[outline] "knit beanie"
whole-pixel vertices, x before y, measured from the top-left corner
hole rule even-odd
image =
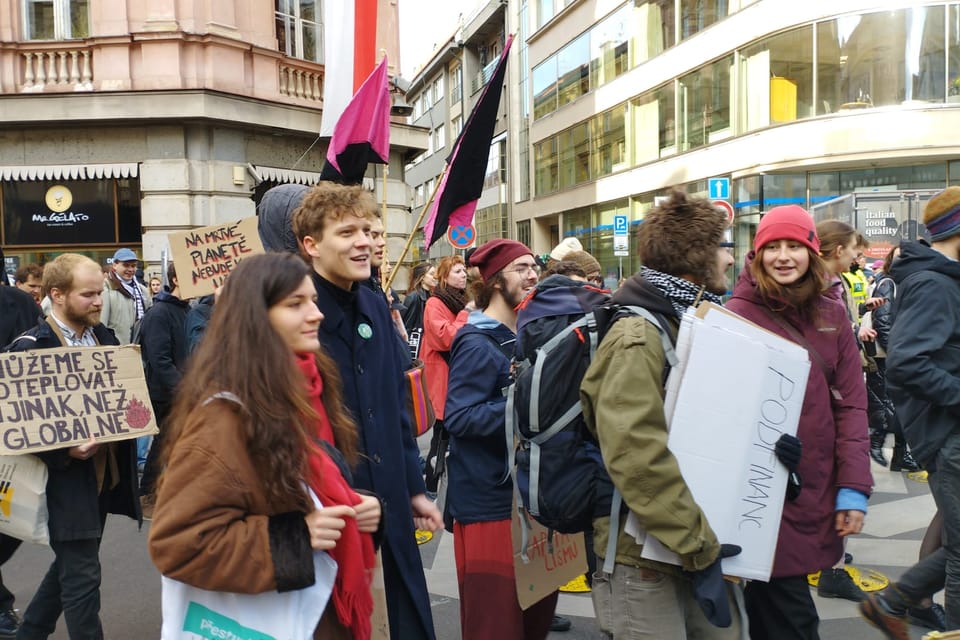
[[[757,251],[769,242],[784,239],[800,242],[819,255],[820,243],[812,216],[808,212],[798,205],[786,205],[771,209],[762,217],[755,236],[754,247]]]
[[[484,281],[488,281],[515,259],[525,255],[532,255],[531,250],[521,243],[517,241],[506,239],[495,239],[487,242],[478,248],[470,257],[470,265],[478,267]]]
[[[565,256],[564,260],[575,263],[587,275],[594,273],[599,273],[601,270],[601,265],[592,255],[584,251],[576,251]]]
[[[574,237],[567,237],[556,246],[550,253],[550,258],[558,261],[566,259],[568,255],[574,252],[583,252],[583,247],[580,241]]]
[[[951,186],[933,196],[926,204],[923,214],[923,221],[934,242],[946,239],[960,233],[960,187]]]

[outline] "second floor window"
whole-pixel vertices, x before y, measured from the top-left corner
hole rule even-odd
[[[276,33],[278,41],[278,48],[288,56],[316,62],[323,62],[323,50],[321,24],[322,9],[321,0],[276,0]]]
[[[60,40],[85,38],[89,36],[89,0],[24,0],[24,23],[27,40]]]

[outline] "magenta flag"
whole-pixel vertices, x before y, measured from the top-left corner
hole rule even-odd
[[[327,152],[326,161],[321,171],[321,179],[346,184],[361,184],[369,163],[387,164],[389,157],[390,98],[388,85],[387,58],[384,57],[368,78],[362,84],[336,123]]]

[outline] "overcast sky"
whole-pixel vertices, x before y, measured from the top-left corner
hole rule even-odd
[[[411,80],[415,75],[415,70],[425,63],[438,45],[452,34],[458,23],[458,17],[461,12],[467,15],[484,0],[398,0],[399,6],[401,62],[401,76]]]

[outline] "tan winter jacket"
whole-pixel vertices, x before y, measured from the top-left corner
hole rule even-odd
[[[101,322],[114,332],[121,345],[131,343],[134,327],[136,323],[136,302],[119,281],[115,273],[111,273],[109,278],[105,282],[102,292],[102,299]],[[152,299],[148,291],[144,286],[137,282],[144,301],[144,312],[152,306]]]
[[[719,543],[704,514],[694,500],[680,473],[677,461],[667,448],[667,426],[664,414],[662,380],[665,358],[659,334],[656,328],[641,317],[625,317],[616,322],[604,338],[582,382],[580,393],[586,425],[598,438],[605,466],[625,502],[639,517],[647,532],[680,556],[685,570],[700,570],[711,564],[719,554]],[[668,573],[677,573],[680,568],[640,558],[643,547],[623,531],[626,515],[621,517],[616,563],[637,567],[644,566]],[[609,530],[609,517],[594,519],[594,544],[597,556],[605,557]]]

